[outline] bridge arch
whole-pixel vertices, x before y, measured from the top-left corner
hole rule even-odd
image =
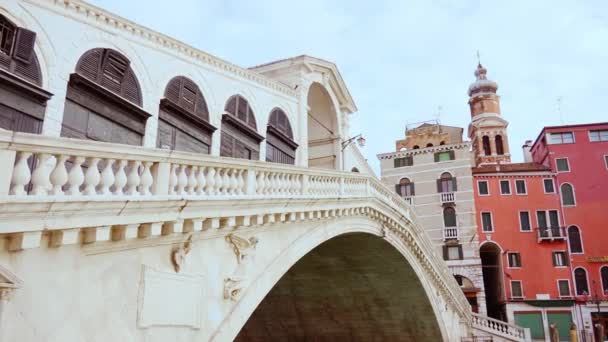
[[[451,340],[458,337],[461,329],[458,318],[454,319],[456,314],[449,311],[445,302],[437,292],[424,272],[422,266],[417,264],[415,256],[400,238],[382,229],[379,223],[367,218],[343,218],[307,231],[292,241],[289,246],[273,258],[249,285],[238,302],[233,307],[230,313],[221,323],[211,339],[215,341],[234,340],[250,340],[244,335],[238,335],[251,319],[255,319],[256,309],[264,305],[264,301],[267,296],[272,296],[272,292],[276,285],[280,287],[283,279],[297,263],[310,257],[310,253],[314,252],[328,244],[355,236],[360,239],[367,239],[377,246],[381,245],[399,256],[404,269],[408,269],[413,278],[413,288],[404,287],[403,292],[414,290],[421,295],[423,304],[416,307],[405,305],[401,308],[417,320],[417,315],[411,311],[414,307],[420,310],[419,315],[427,314],[432,319],[426,324],[419,324],[424,331],[418,331],[413,333],[427,333],[427,336],[415,336],[415,340]]]

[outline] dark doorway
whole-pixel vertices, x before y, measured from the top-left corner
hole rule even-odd
[[[482,269],[486,298],[487,312],[488,316],[499,320],[506,321],[505,295],[502,272],[501,250],[496,244],[487,242],[482,245],[480,249],[480,255],[482,263]]]

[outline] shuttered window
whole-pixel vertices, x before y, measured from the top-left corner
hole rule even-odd
[[[115,50],[98,48],[86,52],[77,63],[76,72],[71,75],[69,80],[61,135],[66,137],[135,145],[142,145],[146,122],[150,115],[141,108],[142,101],[139,84],[127,58]]]
[[[450,173],[446,172],[445,171],[437,181],[437,191],[440,193],[453,192],[457,191],[457,184],[456,177],[453,177]]]
[[[409,156],[410,157],[395,158],[394,161],[394,166],[395,168],[408,166],[412,166],[413,164],[413,157]]]
[[[455,159],[454,151],[452,149],[451,151],[439,152],[435,153],[434,156],[434,161],[437,162],[453,160]]]
[[[222,116],[221,138],[220,155],[226,157],[238,158],[255,160],[259,160],[259,144],[265,138],[257,133],[257,126],[254,114],[249,105],[246,99],[239,95],[235,95],[228,100],[225,107],[226,114]]]
[[[463,255],[462,246],[459,244],[451,244],[447,245],[443,245],[443,254],[444,260],[461,260],[463,259]]]
[[[162,99],[160,104],[158,133],[157,142],[157,147],[161,148],[207,154],[210,153],[212,135],[216,128],[209,123],[209,115],[208,108],[203,95],[199,87],[191,80],[182,76],[178,76],[170,80],[165,90],[164,98]]]
[[[407,197],[414,196],[415,194],[415,186],[413,182],[412,182],[407,178],[402,178],[399,183],[399,184],[396,185],[396,191],[399,195],[403,197]]]
[[[271,111],[267,128],[267,136],[266,161],[285,164],[295,164],[295,154],[298,146],[293,139],[293,132],[287,116],[281,109],[276,108]]]

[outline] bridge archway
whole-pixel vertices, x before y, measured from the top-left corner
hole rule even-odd
[[[310,167],[314,167],[328,169],[338,169],[340,164],[339,129],[337,111],[331,97],[323,85],[313,82],[309,88],[307,101],[308,109],[308,163]]]
[[[305,233],[294,241],[284,252],[277,256],[251,284],[233,308],[229,317],[222,322],[211,338],[215,341],[231,340],[244,341],[273,340],[285,340],[328,335],[337,340],[344,339],[369,340],[379,336],[386,339],[446,341],[453,337],[459,339],[461,326],[456,313],[450,310],[433,285],[404,242],[390,233],[382,239],[382,228],[375,222],[366,219],[363,225],[360,219],[353,226],[349,219],[338,221]],[[290,296],[294,296],[288,307],[276,312],[278,302]],[[321,308],[322,317],[315,317],[316,308]],[[318,325],[320,321],[326,321],[322,331]],[[370,322],[364,326],[365,319]]]
[[[505,306],[505,294],[504,279],[502,271],[502,251],[499,245],[493,242],[485,241],[480,247],[480,256],[482,264],[482,270],[484,282],[484,287],[486,291],[486,303],[488,316],[500,320],[507,321]]]

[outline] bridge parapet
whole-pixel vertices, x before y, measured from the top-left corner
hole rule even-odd
[[[387,233],[405,242],[437,290],[437,294],[465,325],[471,326],[470,310],[467,302],[444,262],[438,257],[425,233],[418,225],[409,205],[375,178],[359,174],[307,168],[157,149],[44,136],[0,130],[0,236],[8,237],[8,250],[15,251],[36,247],[48,240],[49,247],[59,247],[66,244],[81,244],[93,249],[97,242],[104,248],[120,248],[122,242],[138,240],[142,244],[150,243],[151,238],[166,239],[168,243],[178,241],[176,233],[224,234],[234,228],[294,221],[331,219],[335,217],[365,215],[381,223]]]

